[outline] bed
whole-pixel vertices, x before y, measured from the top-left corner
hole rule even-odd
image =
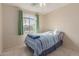
[[[25,39],[25,43],[30,49],[31,50],[33,51],[33,55],[36,56],[44,56],[48,54],[49,53],[53,52],[54,51],[63,44],[63,41],[64,33],[60,31],[47,31],[49,32],[39,33],[31,33],[27,34],[26,38]]]

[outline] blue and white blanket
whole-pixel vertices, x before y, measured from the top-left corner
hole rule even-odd
[[[58,34],[60,33],[55,34],[52,32],[44,32],[46,33],[34,34],[28,34],[25,40],[25,43],[34,50],[34,54],[32,54],[36,56],[41,54],[42,52],[56,44],[60,39],[58,38]],[[33,37],[29,37],[32,36],[35,36]],[[29,36],[29,35],[30,35],[30,36]]]

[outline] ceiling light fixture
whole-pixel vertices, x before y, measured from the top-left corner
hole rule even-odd
[[[39,3],[40,7],[45,7],[46,5],[46,3]]]
[[[33,6],[45,7],[46,5],[46,3],[32,3]]]

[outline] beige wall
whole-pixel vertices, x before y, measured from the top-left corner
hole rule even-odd
[[[18,23],[18,9],[19,8],[15,7],[5,4],[2,5],[3,9],[3,49],[11,48],[24,45],[24,40],[26,35],[20,36],[17,35],[17,34],[18,30],[17,32],[18,28],[17,29],[18,25],[17,27]],[[41,21],[42,17],[42,16],[40,16],[40,22],[41,22],[43,21]],[[39,26],[42,27],[42,25]],[[42,24],[42,23],[39,23],[41,24]],[[30,12],[30,14],[31,14],[31,13]],[[32,15],[33,15],[33,14],[32,13]],[[41,30],[41,29],[40,28],[40,30]]]
[[[2,5],[0,3],[0,55],[2,51]]]
[[[3,9],[3,49],[5,49],[15,47],[19,45],[22,45],[23,44],[23,40],[22,36],[18,36],[17,34],[18,30],[17,32],[18,28],[17,30],[18,22],[18,8],[9,6],[5,4],[2,5]]]
[[[44,30],[43,28],[44,31],[56,29],[56,28],[65,32],[65,33],[72,42],[75,42],[73,43],[79,46],[79,4],[70,4],[66,6],[65,6],[54,11],[49,13],[50,14],[45,15],[44,24]],[[67,45],[67,42],[66,43]]]
[[[40,18],[39,20],[40,24],[39,22],[40,29],[39,27],[40,32],[43,32],[44,24],[44,15],[40,15],[39,19]]]

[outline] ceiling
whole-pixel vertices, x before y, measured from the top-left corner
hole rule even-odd
[[[56,9],[63,7],[69,4],[67,3],[46,3],[46,6],[41,7],[37,4],[38,5],[33,5],[33,3],[10,3],[10,5],[15,6],[28,11],[35,12],[43,14],[45,14],[55,10]]]

